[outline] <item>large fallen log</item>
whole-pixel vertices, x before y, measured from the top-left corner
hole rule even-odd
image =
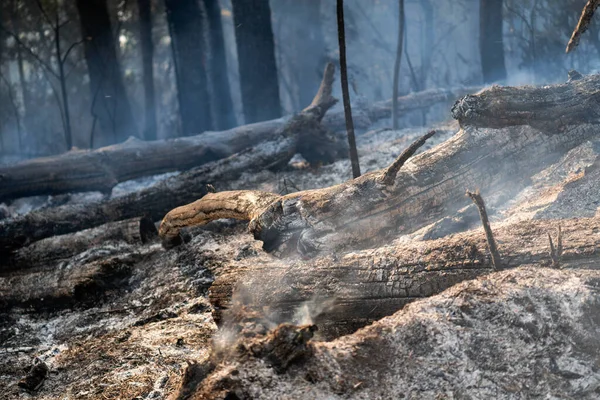
[[[290,117],[246,125],[221,132],[206,132],[196,136],[166,140],[151,141],[147,142],[132,138],[123,143],[90,151],[82,150],[72,151],[62,155],[29,160],[13,165],[0,167],[0,202],[20,197],[88,191],[97,191],[109,193],[117,183],[136,178],[154,175],[172,171],[185,170],[227,157],[263,142],[278,140],[281,131],[289,121]],[[399,109],[403,112],[429,107],[437,103],[453,101],[466,94],[475,92],[480,88],[434,89],[408,95],[398,99]],[[355,122],[358,129],[366,129],[375,121],[391,117],[391,100],[370,105],[365,108],[357,107]],[[345,128],[343,111],[336,111],[328,114],[323,121],[323,127],[330,131],[339,131]],[[309,157],[318,147],[303,147],[305,157]],[[292,117],[297,120],[303,113]]]
[[[297,150],[312,148],[312,153],[320,159],[331,159],[340,157],[340,149],[344,152],[344,148],[337,145],[336,138],[331,136],[321,125],[321,120],[330,107],[337,101],[331,94],[335,68],[330,63],[325,71],[322,84],[312,103],[300,114],[290,119],[279,132],[274,141],[261,143],[225,159],[218,160],[171,177],[148,188],[123,196],[88,204],[66,205],[32,212],[20,217],[0,221],[0,254],[5,254],[36,241],[56,235],[62,235],[101,225],[111,221],[117,221],[142,216],[146,216],[153,220],[160,220],[169,210],[197,199],[208,193],[207,185],[237,178],[244,172],[273,168],[287,163]]]
[[[325,337],[344,335],[394,312],[416,299],[432,296],[458,283],[493,271],[492,261],[488,251],[484,231],[478,229],[436,240],[401,242],[373,249],[351,252],[341,255],[320,256],[309,261],[267,262],[249,259],[247,263],[235,263],[229,268],[220,267],[214,271],[216,278],[209,291],[209,298],[214,307],[213,317],[218,324],[227,321],[229,313],[237,313],[240,307],[261,311],[273,323],[291,322],[297,324],[316,323]],[[560,265],[564,268],[593,268],[599,261],[600,237],[594,233],[600,231],[600,217],[585,219],[539,220],[505,223],[493,226],[495,236],[500,244],[499,251],[503,268],[512,268],[524,265],[552,266],[548,234],[555,236],[560,222],[563,246]]]
[[[87,229],[76,233],[50,237],[36,242],[15,252],[15,254],[9,257],[7,262],[0,266],[0,277],[7,270],[34,268],[38,269],[52,267],[60,260],[66,260],[92,247],[109,242],[122,242],[130,244],[142,244],[152,241],[157,235],[157,230],[152,219],[145,217],[109,223],[91,229]]]
[[[366,244],[379,243],[393,235],[411,232],[455,212],[466,205],[465,190],[479,188],[484,198],[496,201],[509,199],[528,184],[531,176],[555,162],[566,152],[594,136],[598,130],[600,74],[563,84],[540,87],[495,87],[461,99],[453,108],[453,114],[463,128],[451,139],[411,159],[390,179],[390,168],[366,174],[354,180],[328,188],[298,192],[280,197],[271,197],[271,202],[266,208],[262,202],[259,209],[246,208],[241,218],[250,220],[250,229],[256,239],[263,241],[265,250],[280,255],[296,253],[306,256],[346,249],[355,249]],[[239,193],[217,193],[171,212],[163,220],[159,233],[165,241],[176,240],[180,228],[208,222],[226,211],[244,206],[244,196]],[[232,197],[240,198],[241,202],[231,201]]]
[[[396,398],[494,398],[507,399],[545,396],[563,398],[597,398],[600,379],[596,361],[600,355],[598,307],[600,300],[599,271],[563,271],[533,267],[525,267],[514,270],[500,272],[458,285],[438,296],[417,301],[401,311],[370,326],[331,342],[308,341],[302,333],[307,328],[285,325],[266,333],[258,332],[234,337],[228,342],[230,351],[220,353],[195,381],[184,381],[182,393],[192,394],[191,399],[302,398],[324,399],[337,398],[391,399]],[[283,328],[299,333],[288,337],[286,349],[298,349],[283,374],[261,351],[254,351],[275,340],[286,340],[277,332]]]

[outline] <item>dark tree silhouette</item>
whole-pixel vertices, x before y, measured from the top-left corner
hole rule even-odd
[[[146,140],[154,140],[157,138],[156,129],[156,113],[153,66],[153,56],[154,50],[152,36],[152,19],[151,0],[137,0],[139,15],[140,43],[142,56],[143,74],[143,81],[145,100],[145,121],[143,133]]]
[[[125,140],[130,136],[137,136],[137,130],[133,118],[129,102],[127,97],[115,48],[116,44],[113,34],[106,0],[77,0],[76,3],[80,19],[82,33],[85,40],[85,56],[88,68],[93,102],[92,113],[98,120],[105,135],[113,134],[113,142],[120,142]]]
[[[337,15],[338,37],[340,60],[341,83],[346,124],[349,146],[349,150],[353,176],[355,179],[361,175],[355,139],[354,128],[348,85],[347,68],[346,55],[345,38],[344,15],[344,7],[343,0],[337,0]]]
[[[484,83],[490,83],[506,79],[507,73],[506,73],[504,49],[503,44],[503,20],[502,16],[503,6],[503,0],[480,0],[480,50],[483,79]]]
[[[401,61],[402,57],[404,37],[405,25],[405,21],[404,0],[399,0],[399,19],[397,48],[394,67],[393,82],[392,109],[392,126],[394,130],[398,129],[398,98],[399,76]]]
[[[213,125],[212,121],[209,94],[207,84],[207,71],[205,37],[205,22],[200,4],[197,0],[165,0],[168,24],[170,32],[177,84],[182,133],[185,136],[196,134],[212,129]]]
[[[281,117],[281,112],[277,68],[275,57],[274,42],[270,8],[268,0],[232,0],[239,69],[241,91],[244,114],[246,124]]]
[[[204,0],[205,7],[208,21],[209,42],[208,57],[209,61],[208,65],[209,87],[211,94],[212,116],[216,130],[226,130],[236,125],[236,120],[231,96],[226,57],[221,16],[221,8],[218,0]]]
[[[290,34],[288,36],[292,50],[282,56],[288,60],[287,64],[291,70],[292,78],[295,82],[298,103],[302,108],[311,103],[314,94],[320,84],[323,67],[327,62],[326,48],[322,26],[321,15],[321,2],[313,1],[283,0],[282,4],[285,14],[283,14],[281,23]]]

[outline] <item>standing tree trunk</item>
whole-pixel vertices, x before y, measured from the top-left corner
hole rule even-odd
[[[398,38],[396,55],[394,68],[393,81],[392,110],[392,126],[394,130],[398,130],[398,112],[397,105],[398,97],[399,75],[402,56],[404,36],[405,23],[404,0],[399,0],[399,15]]]
[[[101,127],[105,135],[112,134],[114,143],[126,140],[130,136],[137,136],[137,131],[125,89],[115,47],[115,42],[113,34],[106,0],[77,0],[76,2],[81,24],[82,34],[85,39],[85,56],[88,68],[92,98],[96,99],[92,111],[94,117],[98,118]]]
[[[210,109],[210,100],[207,85],[207,75],[204,23],[202,12],[199,2],[195,0],[165,0],[165,3],[174,59],[181,121],[182,136],[188,136],[201,133],[212,129],[213,124]]]
[[[502,16],[503,6],[503,0],[480,0],[480,50],[483,80],[484,83],[491,83],[506,79],[507,74],[506,72],[503,42],[503,20]]]
[[[144,139],[149,140],[156,140],[157,136],[156,127],[156,114],[153,67],[153,54],[154,50],[152,36],[152,27],[151,0],[137,0],[139,15],[140,43],[142,54],[143,76],[143,81],[145,100],[145,122],[143,134]]]
[[[209,60],[208,67],[209,87],[211,94],[212,116],[216,130],[225,130],[236,126],[236,120],[233,105],[228,77],[228,73],[221,17],[221,8],[218,0],[204,0],[208,22],[209,40],[208,58]]]
[[[277,68],[275,57],[274,41],[269,0],[232,0],[239,69],[241,93],[245,119],[246,124],[281,117],[281,112]]]
[[[286,38],[286,43],[282,43],[284,39],[279,39],[280,47],[286,46],[287,50],[284,55],[287,60],[286,64],[290,69],[295,84],[294,91],[297,95],[298,104],[303,105],[310,103],[315,92],[319,86],[323,67],[327,61],[326,47],[322,28],[320,2],[313,1],[283,0],[280,5],[282,24],[287,33]]]
[[[340,59],[341,83],[346,126],[349,145],[349,150],[353,176],[355,179],[361,175],[354,133],[354,125],[352,117],[352,113],[348,85],[345,37],[344,14],[344,7],[343,0],[337,0],[337,13],[338,39]],[[396,100],[394,100],[394,105],[396,105]]]

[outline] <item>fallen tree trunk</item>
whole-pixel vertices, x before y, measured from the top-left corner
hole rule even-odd
[[[227,157],[263,142],[277,140],[289,117],[280,119],[246,125],[221,132],[206,132],[200,135],[169,140],[143,141],[132,138],[123,143],[90,151],[79,150],[56,156],[33,159],[9,166],[0,167],[0,202],[22,197],[38,195],[54,195],[64,193],[88,191],[99,191],[108,194],[117,183],[132,179],[174,171],[185,170]],[[452,101],[465,94],[475,92],[478,88],[436,89],[412,94],[398,98],[398,107],[403,112],[429,107],[440,102]],[[356,126],[360,129],[366,129],[375,121],[391,117],[391,100],[371,105],[365,109],[357,108]],[[323,126],[326,130],[339,131],[345,129],[343,110],[330,113],[323,121]],[[315,147],[303,149],[309,154]]]
[[[242,266],[235,264],[225,269],[221,267],[213,272],[218,276],[209,290],[209,298],[214,307],[214,318],[218,324],[228,320],[228,312],[238,313],[241,307],[261,311],[273,323],[291,322],[298,324],[315,323],[326,337],[337,336],[351,332],[371,322],[392,314],[408,303],[420,298],[432,296],[458,283],[493,271],[492,261],[488,251],[484,231],[478,229],[435,240],[392,244],[375,249],[352,252],[342,255],[321,256],[309,261],[298,260],[287,263],[257,262],[251,259]],[[503,269],[526,265],[551,266],[552,262],[547,234],[556,234],[560,222],[563,246],[560,265],[565,268],[594,268],[599,259],[600,237],[594,233],[600,229],[600,217],[585,219],[545,220],[522,221],[491,226],[500,245],[499,251]]]
[[[564,398],[597,398],[600,377],[595,360],[600,356],[598,306],[600,299],[598,271],[563,271],[530,267],[495,273],[479,279],[463,283],[433,298],[419,300],[399,312],[354,333],[329,342],[305,341],[302,327],[283,326],[298,333],[298,340],[287,340],[288,348],[301,350],[299,357],[288,364],[286,373],[282,373],[260,352],[249,352],[257,345],[271,342],[279,329],[234,337],[228,352],[212,360],[213,364],[195,382],[185,381],[181,393],[191,394],[190,399],[259,398],[380,398],[384,399],[399,398],[509,398],[546,396]]]
[[[276,198],[269,206],[246,214],[251,217],[250,228],[256,239],[261,240],[266,251],[281,255],[296,253],[307,256],[378,243],[393,235],[411,232],[451,214],[468,204],[464,189],[480,189],[484,198],[498,201],[509,199],[528,184],[531,176],[555,162],[566,152],[596,135],[598,118],[597,102],[600,85],[600,74],[563,84],[540,87],[495,87],[461,99],[453,109],[453,114],[464,128],[454,137],[430,150],[412,158],[390,180],[386,169],[366,174],[349,182],[327,188],[299,192]],[[217,209],[239,206],[234,202],[224,203],[219,199],[232,197],[227,193],[218,193],[185,210],[186,206],[167,214],[158,233],[167,241],[176,238],[181,227],[207,221],[212,218],[195,218],[196,208],[208,216]],[[496,130],[480,127],[505,128]],[[541,130],[536,127],[550,127]]]
[[[41,269],[45,267],[53,267],[58,261],[68,259],[92,247],[109,242],[122,242],[130,244],[144,244],[157,237],[158,233],[153,221],[146,217],[128,219],[127,220],[109,223],[90,229],[71,234],[56,236],[41,240],[19,250],[9,258],[5,265],[0,265],[0,276],[7,270],[31,268]]]
[[[331,96],[334,73],[333,64],[329,64],[325,71],[322,84],[312,103],[300,114],[290,119],[272,142],[265,142],[227,158],[212,162],[169,178],[141,191],[91,204],[66,205],[32,212],[20,217],[0,221],[0,253],[7,253],[36,241],[53,236],[66,234],[101,225],[107,222],[127,219],[142,216],[146,216],[153,220],[159,220],[171,209],[202,197],[208,193],[207,185],[237,178],[244,172],[273,168],[287,163],[297,150],[313,148],[311,152],[321,159],[330,159],[339,157],[339,151],[346,152],[336,144],[336,139],[321,127],[321,121],[325,113],[338,101]]]

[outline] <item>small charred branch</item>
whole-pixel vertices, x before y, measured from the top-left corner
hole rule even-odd
[[[550,255],[552,262],[552,268],[560,268],[560,264],[562,255],[563,248],[562,239],[562,231],[560,225],[559,225],[558,229],[557,244],[555,248],[550,232],[548,236],[550,248]]]
[[[580,18],[576,27],[573,32],[566,49],[566,54],[573,50],[577,47],[580,41],[581,35],[587,31],[596,10],[600,4],[600,0],[588,0],[583,9]]]
[[[484,201],[479,192],[480,191],[473,192],[467,191],[466,194],[474,203],[477,206],[483,227],[485,232],[488,249],[491,255],[492,265],[495,270],[499,269],[501,266],[501,259],[493,233],[491,229]]]
[[[60,260],[65,260],[94,246],[103,244],[107,242],[122,242],[130,244],[144,244],[158,237],[158,232],[152,220],[146,217],[142,217],[105,224],[98,227],[71,234],[57,236],[44,239],[36,242],[15,252],[9,259],[8,265],[0,265],[0,272],[7,269],[38,268],[51,267]]]
[[[18,382],[18,386],[29,391],[33,392],[39,390],[42,385],[47,378],[50,370],[48,366],[40,359],[36,357],[33,362],[33,364],[27,373],[27,375]]]
[[[382,182],[386,185],[392,185],[395,179],[398,172],[409,158],[413,156],[416,151],[422,146],[424,145],[427,140],[433,136],[437,132],[434,130],[432,130],[411,144],[408,148],[404,150],[398,158],[386,169],[382,177]]]

